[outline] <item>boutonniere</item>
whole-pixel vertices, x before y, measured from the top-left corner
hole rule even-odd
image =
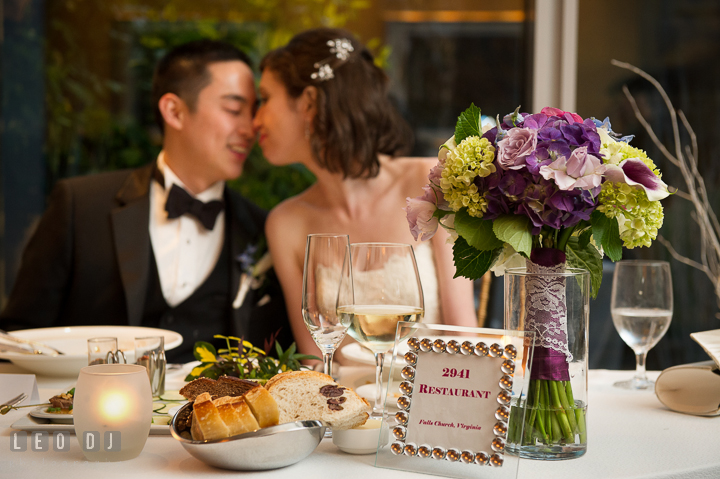
[[[235,258],[240,264],[241,271],[240,282],[237,294],[233,304],[234,309],[240,308],[250,290],[257,290],[263,287],[267,280],[267,272],[272,268],[273,264],[269,251],[267,251],[267,243],[263,236],[256,244],[249,244],[244,251]],[[269,296],[265,295],[258,302],[258,306],[261,306],[270,300]]]

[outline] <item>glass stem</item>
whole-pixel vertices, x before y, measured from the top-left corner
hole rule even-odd
[[[374,415],[381,415],[383,410],[382,401],[382,391],[383,377],[382,373],[384,360],[384,353],[375,353],[376,371],[376,387],[375,402],[373,410]]]
[[[646,372],[646,363],[647,351],[639,354],[636,353],[636,368],[635,379],[642,381],[647,381]]]
[[[328,376],[332,377],[332,360],[334,351],[329,351],[331,352],[323,352],[324,372]]]

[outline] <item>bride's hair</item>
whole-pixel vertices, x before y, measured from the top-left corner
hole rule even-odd
[[[285,87],[291,98],[298,98],[309,85],[317,89],[317,113],[313,121],[312,135],[310,139],[313,152],[320,166],[332,172],[341,172],[346,177],[356,178],[377,176],[379,169],[378,153],[396,156],[408,153],[412,142],[412,134],[408,125],[397,112],[387,95],[388,79],[382,69],[375,65],[372,54],[350,32],[341,29],[319,28],[299,33],[285,46],[270,52],[261,60],[260,71],[271,70]],[[339,55],[334,47],[335,40],[348,40],[352,45],[352,50]],[[325,68],[324,74],[319,76],[320,69]]]

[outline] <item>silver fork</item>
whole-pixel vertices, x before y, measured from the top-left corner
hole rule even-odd
[[[11,407],[16,405],[22,402],[27,398],[27,394],[23,393],[21,393],[21,394],[1,405],[0,404],[0,408],[3,408],[9,406]]]

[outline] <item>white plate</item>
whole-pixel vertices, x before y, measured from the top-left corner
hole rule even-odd
[[[73,424],[65,424],[53,423],[46,419],[38,419],[28,416],[24,416],[10,426],[12,427],[10,428],[25,431],[46,431],[50,433],[57,431],[68,431],[74,434],[74,428]],[[150,430],[150,435],[170,435],[170,429],[169,425],[162,425],[152,424]]]
[[[49,406],[40,406],[34,409],[29,412],[29,415],[35,418],[42,419],[49,419],[52,423],[73,424],[73,414],[66,414],[50,413],[46,411]]]
[[[82,367],[88,365],[87,340],[96,337],[118,337],[118,348],[124,352],[129,363],[134,361],[134,338],[145,336],[164,336],[165,349],[170,350],[180,345],[183,340],[182,336],[176,332],[162,329],[126,326],[73,326],[69,327],[43,328],[14,331],[10,333],[20,338],[38,341],[62,351],[65,355],[55,356],[24,354],[20,353],[0,352],[0,358],[9,360],[19,366],[39,375],[58,377],[77,377]]]

